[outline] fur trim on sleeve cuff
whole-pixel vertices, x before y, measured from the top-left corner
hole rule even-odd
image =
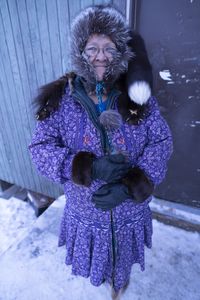
[[[72,164],[72,180],[77,184],[83,185],[87,187],[89,187],[92,181],[92,167],[95,156],[93,153],[84,151],[79,151],[74,157]]]
[[[153,193],[154,187],[153,183],[151,182],[145,174],[144,171],[137,167],[135,167],[128,171],[128,172],[122,180],[122,183],[125,184],[128,188],[130,195],[132,195],[134,200],[140,203],[144,201]]]

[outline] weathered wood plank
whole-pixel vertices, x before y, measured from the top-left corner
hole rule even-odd
[[[86,7],[94,4],[94,1],[92,0],[83,0],[79,1],[81,2],[81,9],[85,8]]]
[[[14,136],[14,140],[15,146],[19,145],[12,154],[15,160],[18,159],[17,155],[21,156],[20,157],[20,161],[24,169],[23,174],[25,173],[29,166],[29,161],[27,156],[27,152],[25,147],[26,143],[26,138],[30,138],[30,116],[29,112],[27,108],[27,98],[31,97],[26,65],[21,34],[20,26],[18,21],[18,17],[14,18],[10,18],[16,13],[17,9],[15,1],[7,1],[7,10],[4,5],[4,25],[6,37],[12,70],[11,70],[14,82],[14,86],[8,87],[11,93],[9,101],[11,105],[10,106],[6,105],[11,109],[10,119],[13,119],[14,124],[20,124],[16,129],[16,125],[15,125]],[[26,180],[29,184],[31,183],[29,175]],[[24,179],[24,175],[20,179],[23,183]],[[22,140],[25,143],[21,143]]]
[[[102,4],[104,2],[101,0],[94,0],[94,5]]]
[[[5,124],[2,118],[1,117],[2,126],[1,124],[0,139],[0,165],[1,179],[5,178],[9,178],[10,181],[11,179],[10,165],[7,166],[9,159],[8,153],[6,150],[4,139],[6,138],[5,135]],[[3,95],[3,88],[1,82],[1,78],[0,80],[0,94]],[[2,77],[4,75],[2,71],[1,73]],[[0,116],[1,114],[1,105],[0,107]],[[0,69],[1,71],[1,67]],[[9,150],[10,152],[10,149]]]
[[[22,29],[21,28],[21,32],[27,68],[30,84],[33,90],[31,94],[32,98],[34,97],[37,89],[40,85],[44,84],[45,80],[43,65],[42,50],[41,51],[40,37],[37,18],[37,13],[35,3],[36,2],[32,1],[20,0],[22,1],[17,1],[17,5],[20,25]]]
[[[69,55],[68,56],[70,49],[70,42],[69,38],[70,36],[70,32],[69,28],[70,26],[69,9],[69,5],[68,1],[58,0],[57,0],[58,18],[58,22],[60,38],[61,54],[62,73],[64,73],[67,71],[71,70],[71,67]]]
[[[102,3],[105,4],[112,4],[112,1],[110,0],[103,0]]]
[[[37,17],[39,32],[38,32],[40,40],[40,46],[42,54],[43,65],[45,81],[46,83],[51,81],[55,79],[55,75],[53,71],[53,67],[51,55],[51,48],[49,36],[48,20],[47,15],[46,2],[45,0],[35,1],[36,7]]]
[[[122,13],[125,17],[126,13],[126,1],[118,0],[113,0],[112,2],[115,7],[121,12],[122,12]]]
[[[81,8],[81,2],[79,1],[72,1],[68,0],[70,4],[69,5],[69,15],[70,25],[71,27],[71,23],[75,16],[80,12]]]
[[[1,2],[1,12],[3,11],[4,20],[0,29],[5,31],[0,35],[3,37],[1,45],[1,58],[0,63],[3,76],[3,85],[5,92],[1,95],[3,99],[1,107],[1,117],[5,125],[5,130],[3,131],[6,153],[9,153],[9,158],[6,162],[6,171],[8,170],[12,178],[8,177],[6,173],[2,174],[4,170],[1,170],[1,178],[14,184],[14,182],[23,187],[37,186],[35,179],[39,181],[39,176],[33,176],[33,169],[30,168],[31,164],[28,151],[27,149],[28,143],[31,139],[31,132],[28,126],[29,124],[27,120],[30,115],[29,110],[25,111],[27,103],[23,97],[23,86],[20,72],[23,71],[19,68],[25,63],[21,60],[19,64],[17,49],[20,51],[19,45],[16,46],[16,42],[13,36],[13,26],[10,21],[9,14],[9,8],[6,4]],[[20,39],[19,32],[16,32],[16,38]],[[24,76],[26,75],[25,68],[24,69]],[[26,133],[24,129],[27,129]],[[5,74],[3,73],[5,69]]]
[[[52,0],[50,1],[46,1],[47,18],[48,26],[48,30],[50,43],[51,57],[53,68],[53,70],[54,78],[58,78],[62,73],[62,67],[61,58],[62,58],[61,54],[60,37],[59,33],[58,16],[58,12],[56,0]]]
[[[21,147],[19,139],[17,137],[16,124],[20,124],[14,121],[13,112],[15,112],[12,101],[11,100],[15,101],[17,97],[15,92],[16,88],[13,76],[14,71],[16,71],[16,61],[14,58],[11,65],[11,58],[15,54],[10,55],[10,51],[14,51],[14,47],[13,43],[12,34],[9,40],[7,38],[9,31],[12,33],[9,18],[8,12],[8,8],[5,2],[0,2],[1,19],[0,32],[1,42],[0,53],[1,57],[0,62],[0,68],[2,84],[1,105],[0,110],[2,122],[4,126],[2,133],[4,144],[8,159],[6,163],[8,170],[12,174],[18,171],[19,176],[21,177],[25,174],[25,170],[23,158],[20,151],[16,157],[16,153]],[[8,181],[6,177],[6,172],[1,171],[1,179]],[[7,19],[7,21],[4,20]]]
[[[95,0],[93,1],[95,5],[104,4],[112,4],[112,0]]]

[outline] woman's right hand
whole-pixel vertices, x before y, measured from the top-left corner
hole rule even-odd
[[[123,184],[119,182],[114,182],[116,183],[109,183],[102,186],[92,195],[92,201],[95,205],[96,208],[100,208],[105,211],[109,210],[114,208],[126,200],[132,198],[132,197],[129,193],[128,188]]]
[[[107,182],[112,182],[121,179],[128,171],[131,167],[130,163],[128,163],[126,157],[120,153],[118,154],[108,155],[102,156],[104,157],[94,159],[93,163],[92,172],[92,179],[99,179],[103,180]]]

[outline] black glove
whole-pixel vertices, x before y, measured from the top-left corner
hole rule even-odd
[[[100,208],[105,211],[113,208],[120,204],[125,200],[131,198],[128,191],[128,187],[121,183],[109,183],[104,185],[95,192],[92,197],[92,202],[96,204],[95,205],[96,208]]]
[[[107,182],[112,182],[121,178],[126,174],[131,167],[131,166],[127,161],[126,163],[126,158],[124,155],[120,154],[114,154],[112,155],[107,155],[100,158],[98,158],[94,159],[93,163],[92,172],[92,179],[99,179],[103,180]]]

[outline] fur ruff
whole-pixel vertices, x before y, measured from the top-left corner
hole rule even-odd
[[[37,107],[37,111],[35,116],[37,120],[41,121],[45,119],[50,116],[50,114],[58,109],[61,98],[65,91],[66,85],[69,85],[71,93],[73,90],[73,81],[75,77],[75,75],[72,71],[71,73],[67,73],[58,79],[43,86],[39,89],[39,93],[37,97],[34,100],[33,104]]]
[[[129,32],[129,36],[131,36],[131,40],[128,41],[128,45],[136,55],[129,60],[127,72],[120,75],[120,76],[115,83],[115,87],[121,91],[118,101],[118,109],[124,121],[131,125],[136,125],[144,118],[149,96],[153,87],[153,81],[152,68],[150,64],[144,42],[141,36],[133,32]],[[40,107],[38,108],[36,116],[36,120],[43,120],[51,115],[50,113],[58,109],[60,101],[65,90],[66,85],[68,84],[72,93],[73,87],[73,81],[75,77],[75,73],[71,72],[66,74],[57,80],[50,83],[40,88],[40,93],[33,103]],[[90,87],[87,91],[88,83],[86,79],[82,78],[83,85],[85,86],[87,92],[91,92]],[[106,85],[107,93],[112,88],[112,84],[107,82]],[[103,122],[109,119],[102,116]],[[87,70],[88,63],[84,72],[91,72]],[[84,69],[83,65],[81,69]]]
[[[108,65],[103,79],[107,88],[108,87],[112,86],[119,76],[123,73],[127,71],[128,65],[128,61],[134,56],[128,44],[130,38],[130,32],[121,13],[112,7],[110,6],[97,5],[97,6],[88,7],[79,14],[73,21],[71,29],[71,55],[72,65],[75,72],[85,79],[84,85],[86,90],[89,94],[95,92],[96,78],[94,70],[91,64],[89,64],[87,58],[83,55],[83,51],[90,36],[94,34],[103,34],[110,37],[117,47],[118,52],[111,64]]]

